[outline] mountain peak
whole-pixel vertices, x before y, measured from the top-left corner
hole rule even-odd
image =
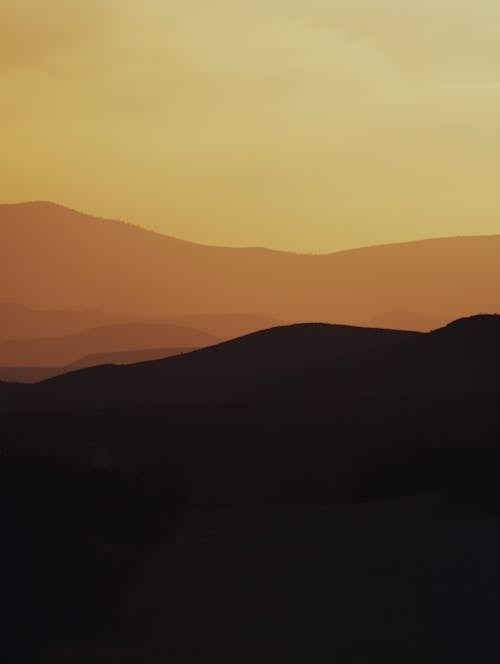
[[[35,200],[31,201],[28,201],[12,203],[0,203],[0,208],[6,208],[22,210],[29,212],[33,212],[42,210],[47,211],[69,212],[79,214],[84,214],[77,210],[48,200]]]

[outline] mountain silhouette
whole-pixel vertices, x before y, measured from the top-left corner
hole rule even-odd
[[[285,381],[279,381],[260,392],[260,398],[275,400],[329,399],[339,397],[424,395],[433,396],[500,394],[500,315],[478,315],[454,321],[444,327],[394,346],[360,353],[334,361],[327,361],[316,367],[306,369]]]
[[[0,342],[21,339],[62,336],[76,333],[84,330],[108,325],[138,322],[149,323],[167,322],[152,317],[136,316],[129,314],[120,315],[92,309],[81,311],[68,309],[64,310],[49,310],[31,309],[21,304],[5,302],[0,304]]]
[[[500,394],[500,315],[487,315],[461,320],[427,334],[319,324],[300,324],[267,330],[186,354],[161,360],[125,366],[102,366],[66,374],[29,387],[23,407],[48,408],[115,407],[256,402],[300,402],[350,397],[378,398],[411,395],[438,396]]]
[[[24,366],[8,366],[6,367],[0,367],[0,381],[7,383],[36,383],[61,374],[67,371],[64,367],[34,366],[36,367]]]
[[[198,329],[221,339],[232,338],[277,325],[282,323],[272,318],[263,316],[239,314],[188,315],[177,317],[111,313],[94,309],[80,311],[68,309],[54,310],[31,309],[21,304],[0,303],[0,342],[41,337],[58,337],[76,333],[88,329],[112,325],[134,323],[174,325]]]
[[[93,407],[203,403],[230,401],[239,395],[254,388],[260,389],[271,381],[309,366],[368,349],[380,348],[421,336],[416,333],[324,324],[297,324],[292,326],[276,327],[186,354],[155,361],[125,366],[101,366],[65,374],[30,387],[30,400],[35,406],[62,407]]]
[[[0,367],[0,380],[9,382],[34,383],[78,369],[107,364],[130,364],[160,359],[192,351],[194,348],[182,348],[168,348],[137,350],[102,353],[87,355],[66,366],[6,366]]]
[[[71,335],[46,338],[13,340],[0,343],[0,366],[42,366],[65,366],[78,361],[84,356],[119,352],[155,350],[156,354],[159,348],[181,349],[205,346],[218,342],[218,338],[205,332],[188,327],[173,325],[130,323],[105,326],[82,331]],[[91,366],[93,362],[83,362],[77,366]],[[113,357],[104,357],[100,359],[113,361]],[[139,354],[137,360],[145,358]]]
[[[328,255],[301,255],[256,248],[235,249],[200,245],[176,239],[121,222],[98,219],[49,203],[0,205],[0,301],[22,303],[30,307],[68,309],[99,309],[136,315],[237,314],[243,312],[291,322],[316,321],[361,324],[382,312],[405,311],[425,312],[427,316],[450,320],[479,311],[496,311],[500,296],[500,236],[446,238],[344,251]]]
[[[125,365],[138,363],[161,359],[190,352],[197,349],[192,347],[178,347],[176,348],[158,348],[111,352],[107,353],[98,353],[85,356],[65,367],[65,372],[78,369],[108,364],[121,364]]]

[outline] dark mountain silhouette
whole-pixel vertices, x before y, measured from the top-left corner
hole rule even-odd
[[[60,376],[31,387],[29,405],[37,407],[108,407],[207,403],[305,401],[352,397],[391,397],[409,395],[443,396],[500,393],[500,316],[490,315],[460,320],[433,332],[424,334],[320,324],[306,324],[275,328],[180,356],[128,366],[102,366]]]
[[[481,661],[495,661],[497,637],[495,572],[499,548],[498,516],[499,359],[500,316],[477,316],[425,334],[313,324],[275,328],[173,358],[133,365],[85,369],[32,386],[0,384],[0,409],[46,409],[50,412],[2,413],[1,478],[3,512],[2,589],[9,609],[5,631],[20,661],[121,661],[132,656],[139,660],[198,661],[207,651],[224,660],[229,633],[231,650],[250,663],[266,650],[278,662],[285,642],[291,661],[301,661],[332,646],[332,615],[337,632],[334,656],[369,660],[374,652],[380,661],[421,663],[438,642],[440,650],[432,661],[473,661],[480,633]],[[456,643],[457,620],[465,632],[471,623],[475,637]],[[381,502],[376,499],[406,495],[405,501]],[[299,637],[289,644],[290,621]],[[174,537],[179,517],[184,520],[180,537]],[[360,629],[369,636],[359,642]]]
[[[453,321],[444,327],[394,346],[360,353],[334,361],[327,361],[317,366],[298,373],[291,379],[280,381],[260,392],[260,398],[293,400],[314,399],[328,399],[339,397],[423,395],[432,396],[500,393],[500,315],[480,315]]]
[[[99,407],[129,405],[150,405],[225,401],[230,401],[242,393],[303,368],[371,348],[378,348],[418,337],[417,333],[321,324],[298,324],[289,326],[273,328],[183,355],[156,361],[126,366],[101,366],[59,376],[32,387],[33,404],[61,407]]]
[[[81,358],[65,368],[65,372],[71,371],[78,369],[108,364],[127,365],[161,359],[191,352],[197,349],[192,347],[178,347],[176,348],[163,348],[113,352],[88,355]]]
[[[193,328],[173,325],[136,323],[131,323],[98,327],[62,337],[12,340],[0,343],[0,366],[64,366],[79,361],[82,357],[93,354],[104,354],[125,351],[144,351],[150,349],[157,351],[160,347],[172,349],[176,347],[183,349],[210,345],[218,341],[217,337]],[[88,366],[92,365],[83,363],[77,366]]]
[[[229,339],[280,324],[280,322],[268,317],[240,314],[188,315],[180,317],[164,316],[152,316],[133,314],[120,314],[94,310],[77,311],[71,310],[49,310],[31,309],[20,304],[0,303],[0,342],[21,339],[62,336],[76,333],[85,330],[109,325],[135,323],[174,325],[195,328],[213,335],[221,339]]]
[[[65,373],[65,368],[56,366],[52,367],[42,366],[37,366],[33,367],[27,366],[8,366],[6,367],[0,367],[0,381],[8,382],[31,383],[39,382],[58,375]]]
[[[5,403],[7,404],[11,398],[17,397],[25,393],[25,391],[28,386],[21,383],[15,382],[9,382],[0,380],[0,399],[5,399]]]
[[[96,308],[139,315],[163,315],[256,313],[286,321],[311,321],[359,323],[383,312],[400,311],[424,311],[428,316],[450,320],[479,311],[495,311],[500,300],[500,236],[447,238],[345,251],[328,255],[300,255],[255,248],[236,249],[204,246],[175,239],[120,222],[98,219],[49,203],[0,205],[0,301],[21,302],[29,306],[52,308]]]
[[[164,348],[160,349],[152,349],[114,352],[94,354],[85,356],[69,365],[49,367],[38,366],[34,367],[24,366],[0,367],[0,380],[24,383],[34,383],[78,369],[107,364],[129,364],[160,359],[192,351],[193,348]]]

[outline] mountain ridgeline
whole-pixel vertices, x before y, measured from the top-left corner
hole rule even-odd
[[[159,360],[125,366],[101,366],[69,373],[26,388],[21,399],[17,388],[11,407],[49,409],[166,406],[201,404],[301,402],[320,401],[350,397],[439,396],[500,394],[500,315],[483,315],[460,320],[430,333],[415,333],[323,324],[301,324],[273,328],[185,354]]]
[[[361,633],[371,633],[358,660],[370,658],[382,632],[373,617],[376,610],[390,642],[401,659],[399,624],[407,624],[412,653],[422,616],[433,606],[432,625],[442,626],[452,604],[467,603],[475,612],[491,592],[498,545],[498,527],[500,460],[500,315],[467,313],[499,310],[500,237],[446,239],[358,250],[323,256],[301,256],[257,249],[227,249],[190,244],[118,222],[96,219],[49,204],[0,206],[0,303],[0,322],[1,495],[5,546],[1,548],[2,592],[9,609],[5,632],[17,661],[135,661],[129,642],[151,644],[152,660],[158,657],[152,633],[160,634],[167,662],[206,660],[205,645],[218,639],[229,655],[227,634],[260,636],[258,659],[276,632],[280,652],[293,624],[303,634],[307,652],[296,661],[311,659],[311,643],[316,641],[318,608],[323,612],[325,642],[331,643],[332,617],[347,615],[353,633],[339,650],[340,661],[351,655]],[[217,535],[217,525],[229,516],[241,531],[245,565],[235,574],[235,529]],[[447,518],[432,524],[434,511],[415,509],[429,492]],[[170,607],[166,615],[144,601],[152,586]],[[171,643],[191,648],[196,640],[203,655],[177,659]],[[490,555],[481,580],[470,560],[483,567],[484,552],[477,545],[479,531]],[[470,632],[482,636],[483,623],[493,617],[485,608]],[[304,561],[299,579],[286,531]],[[91,645],[78,656],[80,635],[91,631]],[[245,632],[233,620],[236,594],[242,598],[238,615]],[[456,639],[455,613],[443,640]],[[403,594],[411,617],[395,623],[391,611],[405,616]],[[247,612],[256,592],[259,599],[253,614]],[[93,649],[109,637],[115,646]],[[62,657],[44,657],[55,647]],[[431,631],[427,651],[437,642]],[[135,634],[137,620],[148,624]],[[183,537],[175,537],[182,520]]]
[[[149,349],[170,348],[194,348],[211,345],[217,342],[218,338],[208,333],[188,327],[175,325],[136,323],[128,323],[93,328],[79,332],[70,335],[5,341],[0,344],[0,366],[65,366],[74,363],[85,366],[82,359],[89,355],[100,354],[106,359],[106,354],[111,354],[132,351],[145,351]]]
[[[256,248],[237,249],[198,245],[158,234],[126,223],[95,218],[49,203],[0,205],[0,302],[14,302],[37,308],[54,309],[98,309],[136,316],[162,316],[232,314],[256,314],[288,322],[317,321],[358,325],[389,318],[392,326],[400,327],[392,312],[404,312],[403,321],[420,321],[425,328],[435,320],[446,321],[483,311],[497,311],[500,300],[500,236],[448,238],[344,251],[328,255],[300,255]]]

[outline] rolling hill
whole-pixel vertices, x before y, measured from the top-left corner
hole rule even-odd
[[[280,322],[269,317],[239,314],[187,315],[182,317],[154,316],[112,313],[91,309],[79,311],[70,309],[52,310],[32,309],[20,304],[0,303],[0,342],[41,337],[58,337],[76,333],[88,329],[112,325],[134,323],[175,325],[193,328],[203,331],[222,339],[229,339],[280,324]]]
[[[326,255],[300,255],[257,248],[237,249],[198,245],[158,234],[123,222],[98,219],[49,203],[0,205],[0,301],[22,303],[31,307],[65,309],[100,309],[138,316],[176,316],[196,314],[256,314],[285,321],[316,321],[361,324],[386,312],[424,312],[427,317],[449,320],[481,311],[497,311],[500,303],[500,236],[447,238],[359,249]]]
[[[0,366],[7,367],[27,366],[31,367],[64,366],[74,363],[89,355],[134,351],[157,350],[161,348],[181,349],[207,346],[217,342],[218,338],[205,332],[188,327],[173,325],[134,323],[112,325],[89,329],[70,335],[45,338],[10,340],[0,343]],[[92,363],[84,363],[77,366],[91,366]]]
[[[190,353],[161,360],[125,366],[101,366],[65,374],[30,387],[30,402],[37,407],[109,407],[205,403],[231,401],[239,395],[253,389],[259,390],[271,381],[313,365],[358,352],[403,342],[419,336],[415,333],[323,324],[298,324],[290,326],[272,328]]]
[[[91,408],[239,403],[318,402],[351,397],[377,399],[409,396],[438,397],[495,395],[500,393],[500,315],[485,315],[460,320],[430,333],[424,334],[320,324],[303,324],[274,328],[186,354],[155,361],[125,366],[102,366],[66,374],[29,387],[21,407],[48,408]]]
[[[67,366],[6,366],[0,367],[0,381],[27,383],[34,383],[79,369],[107,364],[129,364],[160,359],[192,351],[193,348],[163,348],[159,349],[134,350],[92,354],[85,356]]]
[[[402,396],[434,397],[500,394],[500,315],[479,315],[457,320],[444,327],[411,339],[404,343],[380,349],[364,351],[297,372],[294,376],[267,386],[252,396],[256,399],[278,401],[329,400],[334,398],[359,397],[377,397],[392,398]]]

